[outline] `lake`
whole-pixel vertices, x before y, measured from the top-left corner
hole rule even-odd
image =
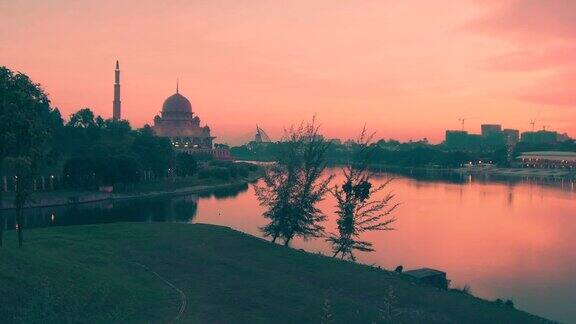
[[[533,180],[498,181],[454,174],[414,174],[410,176],[396,176],[389,189],[401,205],[394,215],[397,219],[394,231],[367,233],[364,238],[374,243],[375,252],[358,254],[358,262],[377,265],[390,269],[402,264],[405,269],[429,267],[445,271],[455,287],[470,286],[473,294],[488,299],[512,299],[518,308],[558,321],[569,322],[576,321],[576,215],[576,192],[574,182],[557,180],[544,183]],[[128,221],[152,222],[159,221],[205,223],[223,225],[254,235],[261,235],[258,228],[266,223],[251,184],[232,190],[220,190],[211,194],[152,199],[95,203],[79,205],[30,209],[26,211],[26,227],[59,226]],[[296,240],[292,247],[330,254],[330,246],[322,239],[306,241]],[[329,232],[335,229],[334,200],[329,198],[320,205],[328,216],[326,227]],[[14,229],[14,214],[10,214],[3,227]],[[378,183],[386,180],[388,176],[382,173],[374,181]],[[335,182],[342,182],[338,176]],[[338,173],[337,168],[330,171]]]

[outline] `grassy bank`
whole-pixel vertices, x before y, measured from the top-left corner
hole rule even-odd
[[[120,223],[116,224],[36,229],[26,232],[25,247],[21,250],[16,248],[15,232],[9,232],[4,246],[0,251],[0,318],[7,322],[169,322],[178,316],[185,295],[186,306],[179,318],[182,322],[245,322],[320,322],[322,317],[328,314],[337,322],[382,323],[383,310],[390,310],[395,322],[445,323],[527,323],[541,321],[529,314],[459,293],[439,290],[419,285],[398,274],[282,247],[223,227],[164,223]],[[390,292],[395,296],[390,304]]]

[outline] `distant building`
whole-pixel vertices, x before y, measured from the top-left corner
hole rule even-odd
[[[447,148],[467,151],[492,150],[499,149],[505,146],[511,152],[518,142],[534,143],[539,144],[552,144],[560,142],[572,140],[566,133],[560,134],[554,131],[544,130],[520,133],[518,129],[502,129],[501,124],[481,124],[481,135],[475,134],[470,134],[463,130],[446,130],[444,144]]]
[[[272,142],[270,138],[264,130],[257,125],[256,126],[256,133],[254,138],[254,142],[259,143],[267,143]]]
[[[467,146],[468,142],[468,134],[466,131],[456,130],[446,130],[445,135],[445,145],[450,148],[457,149],[463,149]]]
[[[505,141],[507,145],[511,145],[513,146],[517,144],[519,142],[520,138],[520,134],[519,130],[513,129],[505,129],[501,132],[503,132]]]
[[[257,134],[256,132],[254,142],[261,143],[263,142],[261,133],[257,131]]]
[[[505,143],[505,137],[502,131],[502,126],[498,124],[482,124],[481,127],[481,134],[483,139],[482,143],[484,147],[491,148],[504,145]]]
[[[467,144],[468,142],[467,147],[469,151],[476,151],[480,150],[483,144],[483,137],[479,134],[470,134],[468,135]]]
[[[525,152],[520,155],[517,159],[521,164],[522,167],[533,168],[551,168],[576,169],[576,152],[550,151],[538,151],[536,152]]]
[[[481,149],[483,143],[483,139],[481,135],[475,134],[469,134],[468,132],[459,130],[447,130],[446,132],[444,145],[448,148],[456,150],[471,151],[477,151]]]
[[[558,142],[558,133],[553,131],[541,130],[539,131],[531,131],[522,133],[521,138],[521,142],[534,143],[545,143],[552,144]]]
[[[481,135],[484,137],[488,137],[494,134],[497,134],[502,132],[502,126],[498,124],[482,124],[481,127]]]
[[[561,133],[563,134],[557,133],[557,139],[560,143],[561,142],[572,140],[572,138],[570,138],[570,136],[566,133]]]
[[[249,150],[257,150],[255,149],[266,147],[272,143],[271,139],[270,138],[264,130],[257,125],[256,126],[256,132],[253,140],[247,143],[246,146]]]

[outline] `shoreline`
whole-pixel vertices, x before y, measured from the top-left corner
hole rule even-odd
[[[504,168],[500,167],[480,168],[464,168],[456,168],[453,172],[464,174],[485,175],[502,177],[513,178],[533,178],[553,180],[572,180],[576,179],[576,173],[573,171],[558,169],[542,169],[520,168]]]
[[[372,171],[382,172],[397,173],[401,175],[409,175],[417,172],[436,173],[443,174],[441,173],[480,175],[494,176],[500,178],[514,179],[529,178],[547,180],[576,180],[576,171],[557,169],[527,168],[500,167],[496,166],[470,167],[438,167],[416,166],[386,165],[388,164],[370,164],[369,167]],[[329,167],[342,167],[345,163],[341,161],[328,161]],[[270,163],[272,162],[266,159],[260,160],[241,160],[245,162]]]
[[[33,199],[23,209],[50,207],[83,204],[107,201],[118,201],[160,197],[167,196],[176,196],[201,193],[205,193],[222,189],[229,189],[238,186],[243,186],[255,181],[260,177],[258,172],[245,178],[225,183],[206,185],[198,185],[180,188],[159,190],[147,192],[123,193],[105,193],[93,191],[79,194],[67,194],[66,192],[58,193],[56,197]],[[15,208],[12,201],[4,199],[0,210],[14,210]]]
[[[440,174],[447,173],[462,175],[481,175],[498,177],[500,179],[504,178],[509,179],[521,179],[526,178],[546,180],[576,180],[576,171],[557,169],[522,168],[500,167],[495,166],[487,167],[463,167],[445,168],[423,167],[398,166],[392,165],[387,165],[371,164],[370,169],[374,171],[383,172],[398,173],[402,175],[412,174],[415,172],[436,173]],[[331,164],[336,167],[340,164]]]

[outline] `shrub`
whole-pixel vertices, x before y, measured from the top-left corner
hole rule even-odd
[[[208,163],[212,166],[229,168],[234,164],[232,161],[217,160],[213,160]]]
[[[201,179],[211,178],[223,180],[228,180],[231,178],[231,174],[230,169],[222,167],[217,167],[211,166],[213,167],[206,167],[201,170],[197,176]]]
[[[512,300],[508,299],[507,301],[506,299],[505,306],[512,308],[514,308],[514,304]]]
[[[197,171],[198,167],[197,162],[193,155],[186,153],[179,153],[176,157],[176,167],[175,171],[178,176],[190,176],[194,175]]]
[[[470,286],[466,284],[462,287],[457,287],[450,289],[452,291],[468,295],[472,295],[472,290]]]
[[[249,170],[243,165],[239,165],[235,163],[235,164],[232,165],[232,173],[234,177],[247,177],[249,173]]]

